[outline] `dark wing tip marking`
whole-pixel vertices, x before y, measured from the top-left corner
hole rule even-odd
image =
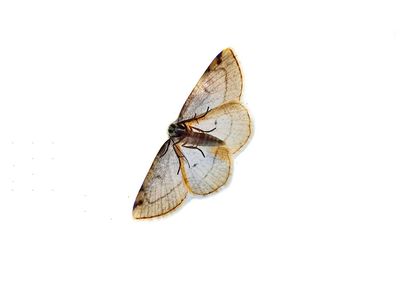
[[[133,206],[133,210],[135,210],[136,207],[141,206],[144,202],[143,191],[144,193],[143,185],[142,185],[139,191]]]
[[[138,206],[142,205],[143,204],[143,200],[136,200],[134,203],[133,209],[134,209]]]
[[[222,56],[224,51],[222,51],[216,56],[215,60],[216,58],[216,62],[218,65],[221,64],[222,60]]]
[[[228,48],[223,50],[215,57],[214,62],[211,63],[207,68],[205,72],[209,72],[210,70],[216,66],[221,64],[222,62],[222,58],[224,53],[229,52],[231,52],[232,51]]]
[[[150,220],[158,218],[162,216],[164,216],[168,214],[173,214],[176,210],[176,209],[182,205],[186,197],[185,195],[185,198],[181,201],[174,207],[164,212],[161,212],[161,213],[148,216],[145,216],[135,217],[135,219],[140,220]]]

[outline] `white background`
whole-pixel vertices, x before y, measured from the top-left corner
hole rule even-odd
[[[145,1],[78,1],[1,1],[0,9],[0,284],[400,284],[400,133],[400,11],[398,1],[269,1],[262,2],[236,1]],[[166,129],[176,118],[187,96],[211,60],[225,47],[233,47],[241,64],[245,82],[243,100],[254,120],[254,136],[246,149],[237,157],[231,184],[220,192],[205,199],[193,199],[174,214],[154,221],[134,221],[130,215],[133,201],[158,149],[167,138]]]

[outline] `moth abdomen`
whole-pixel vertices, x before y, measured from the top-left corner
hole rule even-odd
[[[224,145],[224,141],[223,141],[216,137],[209,134],[203,133],[192,132],[186,139],[186,143],[191,145],[200,146],[217,146]]]

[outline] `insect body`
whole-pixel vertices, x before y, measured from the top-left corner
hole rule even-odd
[[[214,130],[205,131],[195,127],[189,127],[184,124],[185,123],[175,124],[174,123],[170,125],[169,130],[170,139],[180,142],[183,142],[183,145],[192,145],[197,146],[201,145],[206,146],[212,146],[224,144],[224,142],[216,137],[208,134]]]
[[[232,158],[247,142],[251,133],[251,122],[247,110],[240,102],[240,98],[242,90],[242,77],[238,63],[231,49],[224,49],[211,63],[187,99],[176,121],[169,126],[168,131],[169,138],[160,149],[137,195],[133,208],[133,216],[140,219],[159,216],[171,211],[181,204],[188,194],[206,195],[217,190],[225,184],[231,173]]]

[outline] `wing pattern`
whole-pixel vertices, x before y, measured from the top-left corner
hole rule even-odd
[[[229,102],[209,111],[204,117],[197,119],[188,121],[186,124],[193,127],[206,131],[213,130],[210,134],[225,142],[226,145],[232,154],[237,153],[247,142],[251,133],[251,123],[249,115],[245,107],[237,101],[231,101]]]
[[[237,153],[248,141],[251,133],[251,122],[247,109],[239,102],[242,91],[242,77],[239,65],[234,54],[231,49],[224,49],[210,64],[189,96],[182,108],[177,120],[170,127],[169,132],[170,138],[160,149],[140,189],[133,206],[133,217],[139,219],[156,217],[168,213],[180,205],[186,197],[188,192],[198,195],[207,195],[221,188],[227,181],[231,173],[233,160],[232,155]]]
[[[176,156],[173,146],[170,141],[166,141],[159,151],[143,183],[136,198],[133,209],[133,216],[136,218],[149,218],[159,216],[165,214],[174,209],[184,200],[187,194],[187,187],[181,171],[177,174],[180,165],[178,160],[183,159]]]
[[[178,121],[188,120],[206,112],[207,108],[212,109],[230,100],[239,100],[242,92],[242,76],[238,62],[232,50],[230,49],[226,49],[219,53],[206,70],[190,94],[183,107],[178,118]]]
[[[231,156],[229,151],[224,144],[220,146],[204,146],[200,147],[202,152],[188,148],[182,147],[182,152],[186,157],[188,162],[181,168],[189,186],[190,191],[195,194],[202,195],[209,194],[217,190],[226,183],[229,177],[231,169]]]

